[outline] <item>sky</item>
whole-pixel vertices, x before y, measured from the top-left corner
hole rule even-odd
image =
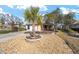
[[[51,12],[57,8],[60,8],[62,10],[63,14],[66,14],[70,11],[77,13],[75,14],[76,16],[75,17],[78,21],[79,19],[79,5],[42,5],[37,7],[41,8],[40,9],[40,13],[43,15],[47,13],[47,12]],[[24,19],[24,10],[29,7],[31,6],[21,5],[0,5],[0,13],[4,13],[4,14],[8,13],[18,17],[22,19]],[[34,6],[36,6],[35,4]]]
[[[38,6],[40,9],[40,13],[43,15],[47,13],[47,12],[51,12],[57,8],[60,8],[62,10],[63,14],[66,14],[70,11],[77,13],[76,14],[75,18],[78,20],[79,20],[79,1],[77,0],[0,0],[0,13],[4,13],[4,14],[8,13],[18,17],[22,19],[24,19],[24,10],[29,7],[32,6]]]

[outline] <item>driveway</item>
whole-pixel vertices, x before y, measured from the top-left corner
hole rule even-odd
[[[3,42],[11,39],[17,36],[18,35],[25,33],[23,32],[15,32],[11,33],[5,34],[0,34],[0,42]]]

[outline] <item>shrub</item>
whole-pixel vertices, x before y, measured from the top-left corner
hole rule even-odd
[[[13,32],[10,30],[0,30],[0,34],[3,34]]]

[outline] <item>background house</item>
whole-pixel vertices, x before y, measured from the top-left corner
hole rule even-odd
[[[32,24],[28,23],[30,24],[26,24],[26,31],[32,31]],[[36,24],[35,25],[35,31],[40,31],[38,32],[42,31],[42,29],[40,25]]]
[[[0,13],[0,28],[3,30],[5,29],[6,30],[18,31],[23,25],[23,23],[22,19],[21,19],[18,17],[11,14],[4,14]],[[2,27],[3,28],[1,28],[1,27]]]
[[[70,24],[70,28],[74,30],[79,32],[79,22],[76,22],[71,25]]]

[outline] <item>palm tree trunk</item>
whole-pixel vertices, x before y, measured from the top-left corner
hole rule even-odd
[[[35,22],[33,22],[32,27],[33,38],[34,36],[35,38]]]
[[[41,31],[45,30],[44,29],[44,27],[42,23],[41,25]]]

